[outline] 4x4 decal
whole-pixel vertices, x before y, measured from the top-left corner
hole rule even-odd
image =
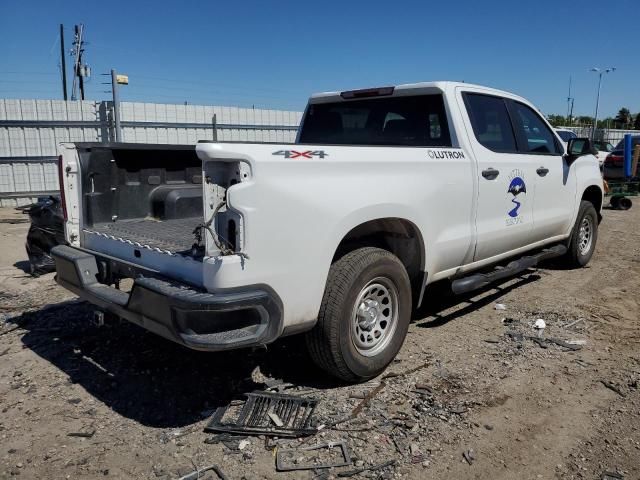
[[[310,159],[314,157],[323,158],[329,155],[323,150],[313,151],[306,151],[284,150],[278,150],[280,151],[273,152],[272,155],[280,155],[285,157],[283,158],[306,158]]]

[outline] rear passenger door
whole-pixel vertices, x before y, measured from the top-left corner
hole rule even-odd
[[[502,97],[471,91],[460,92],[468,118],[465,122],[470,144],[477,162],[478,189],[475,223],[476,227],[476,245],[474,261],[479,261],[531,244],[531,235],[533,228],[533,211],[537,160],[527,155],[518,155],[517,141],[509,111],[509,100]]]

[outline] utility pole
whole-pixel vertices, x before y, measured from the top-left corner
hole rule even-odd
[[[67,98],[67,87],[66,66],[66,62],[64,40],[64,29],[63,24],[60,24],[60,36],[61,58],[62,84],[63,92],[63,98],[66,102]]]
[[[120,122],[120,114],[119,91],[119,85],[128,85],[128,75],[117,74],[115,69],[111,69],[110,75],[111,77],[111,84],[112,88],[111,91],[113,99],[113,107],[114,129],[116,143],[122,141],[122,134]],[[103,83],[108,84],[108,81]],[[110,74],[101,74],[106,75]]]
[[[571,126],[572,125],[573,115],[574,104],[574,100],[575,99],[571,98],[571,102],[569,114],[569,126]]]
[[[119,111],[119,101],[118,88],[117,75],[115,69],[111,69],[112,88],[113,102],[114,119],[115,125],[115,136],[116,142],[120,142],[121,140],[120,112]]]
[[[569,90],[567,100],[568,104],[567,117],[569,125],[570,126],[571,125],[571,121],[573,109],[573,103],[574,99],[571,96],[572,77],[570,75],[569,80]]]
[[[596,105],[594,121],[591,138],[595,141],[595,135],[597,127],[598,114],[599,106],[599,100],[601,88],[602,78],[603,74],[612,72],[616,70],[616,67],[598,68],[594,67],[589,71],[595,72],[599,74],[599,80],[598,85]]]
[[[77,79],[79,88],[81,100],[85,100],[84,83],[84,77],[90,77],[90,67],[82,63],[82,56],[84,52],[84,47],[85,43],[83,39],[84,31],[84,24],[79,24],[74,27],[75,36],[73,44],[74,66],[74,75],[71,100],[77,100],[76,81]]]

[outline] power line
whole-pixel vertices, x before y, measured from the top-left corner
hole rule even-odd
[[[22,84],[36,84],[40,85],[44,84],[51,85],[58,85],[58,82],[51,81],[33,80],[6,80],[0,79],[0,83]]]
[[[130,85],[131,89],[134,93],[145,94],[143,93],[151,94],[155,91],[162,92],[176,92],[182,97],[186,94],[210,97],[226,97],[246,99],[258,99],[278,101],[291,101],[291,97],[266,95],[259,94],[247,93],[248,89],[244,93],[240,92],[227,92],[219,90],[215,92],[212,92],[208,90],[202,90],[193,88],[187,89],[182,88],[178,90],[178,89],[159,86],[147,85],[138,85],[134,86]]]
[[[267,92],[282,93],[290,93],[290,90],[279,89],[268,87],[264,87],[248,86],[244,87],[235,85],[223,84],[215,82],[178,79],[173,79],[153,76],[137,75],[134,72],[131,77],[135,76],[135,78],[159,81],[164,83],[177,84],[186,84],[199,85],[207,87],[226,88],[230,89],[243,90],[249,89]]]
[[[256,108],[275,109],[281,109],[286,108],[296,110],[305,102],[257,102],[250,97],[243,100],[232,100],[233,105],[229,105],[231,102],[224,100],[224,96],[220,97],[202,96],[195,97],[191,94],[181,95],[177,94],[173,95],[169,94],[146,94],[142,97],[135,95],[128,94],[126,99],[122,101],[131,102],[154,103],[176,103],[180,104],[186,101],[191,105],[212,106],[233,106],[251,108],[252,106]]]
[[[0,71],[0,74],[5,75],[5,74],[10,75],[44,75],[55,76],[59,75],[57,73],[45,72],[30,72],[10,71]]]

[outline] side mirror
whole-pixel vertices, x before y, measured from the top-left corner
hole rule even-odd
[[[567,148],[567,156],[572,159],[575,159],[581,156],[590,154],[597,155],[597,150],[593,147],[589,138],[573,138],[568,141]]]

